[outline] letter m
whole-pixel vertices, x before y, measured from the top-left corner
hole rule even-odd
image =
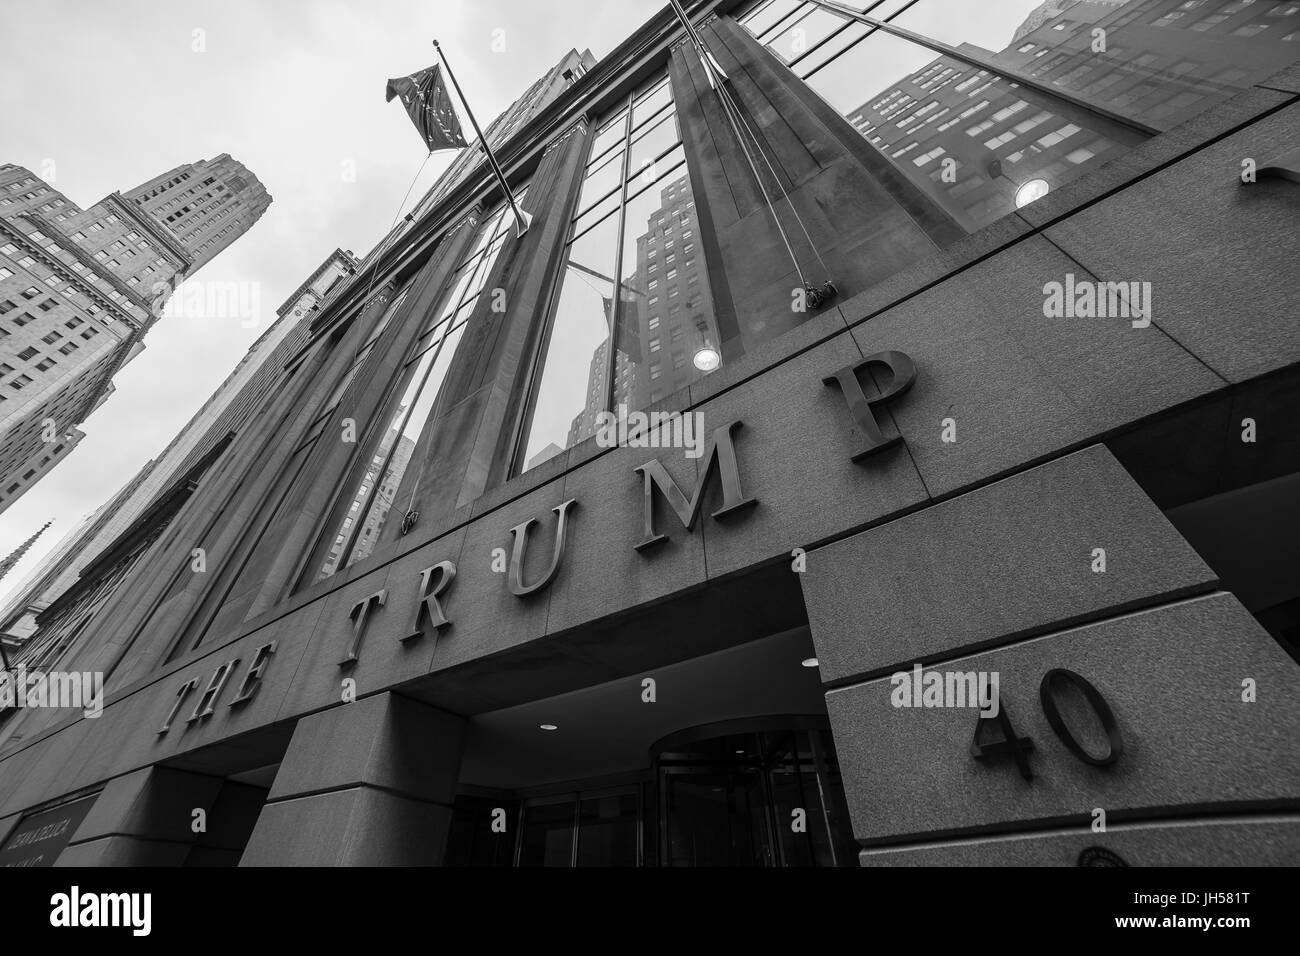
[[[721,475],[723,500],[722,505],[712,516],[717,521],[755,505],[757,499],[745,498],[741,485],[739,471],[732,435],[743,426],[739,420],[715,430],[713,437],[713,446],[705,462],[698,485],[689,503],[671,476],[657,459],[635,469],[636,473],[644,477],[644,507],[645,539],[635,546],[636,550],[643,551],[663,543],[668,538],[655,532],[655,491],[656,487],[674,511],[686,530],[692,530],[698,518],[708,483],[715,471]]]

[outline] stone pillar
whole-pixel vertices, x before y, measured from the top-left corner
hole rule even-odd
[[[1294,740],[1300,732],[1300,671],[1232,595],[1218,590],[1214,574],[1103,446],[1094,446],[811,552],[802,582],[854,828],[865,864],[1210,865],[1291,857],[1300,853],[1300,819],[1240,819],[1241,811],[1294,802],[1300,759]],[[943,695],[942,706],[907,706],[894,673],[912,674],[916,663],[928,674],[997,674],[999,712],[1010,724],[988,719],[978,744],[988,751],[978,758],[971,752],[980,711]],[[1059,674],[1043,688],[1047,673],[1068,670],[1096,690],[1094,701],[1076,678]],[[1010,727],[1022,750],[999,746]],[[1107,734],[1105,710],[1115,719]]]
[[[535,217],[532,226],[521,239],[509,234],[484,285],[486,290],[503,289],[506,310],[499,313],[491,309],[498,297],[486,292],[479,299],[456,350],[443,385],[438,417],[427,427],[395,500],[407,502],[415,490],[413,509],[420,512],[420,529],[434,527],[486,491],[508,481],[515,442],[526,408],[537,352],[543,339],[555,282],[561,270],[573,211],[581,185],[588,146],[588,127],[582,120],[549,145],[533,176],[523,208]],[[389,521],[381,536],[379,547],[397,538],[400,522]]]
[[[179,866],[184,864],[198,835],[194,832],[195,809],[210,813],[223,783],[221,778],[154,766],[115,778],[108,783],[56,862],[55,866]]]
[[[267,801],[239,865],[244,866],[407,866],[441,865],[457,786],[464,731],[464,720],[391,693],[383,693],[300,719]]]
[[[966,233],[949,215],[903,176],[845,120],[728,16],[706,22],[701,31],[729,78],[725,88],[741,113],[749,159],[724,109],[721,92],[711,88],[694,48],[684,43],[673,50],[669,72],[699,217],[724,351],[733,356],[805,320],[792,310],[792,293],[800,284],[759,184],[766,189],[809,282],[835,281],[843,301],[919,259],[927,258]],[[827,265],[822,267],[782,195],[787,193]],[[750,133],[758,139],[767,160],[755,152]]]

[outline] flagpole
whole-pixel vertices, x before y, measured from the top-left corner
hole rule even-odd
[[[433,44],[469,117],[470,121],[484,148],[490,166],[503,190],[516,219],[516,236],[521,237],[526,233],[532,222],[532,217],[520,208],[500,166],[495,158],[488,140],[482,131],[437,40],[432,40]]]

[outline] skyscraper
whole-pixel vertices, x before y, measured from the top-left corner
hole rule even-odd
[[[827,0],[694,0],[690,30],[666,7],[500,144],[501,171],[535,226],[517,235],[502,184],[479,165],[431,201],[326,301],[250,423],[182,476],[44,612],[18,666],[105,675],[103,716],[88,719],[70,706],[0,709],[0,862],[40,865],[205,865],[771,866],[1295,864],[1300,723],[1300,328],[1288,308],[1300,258],[1294,152],[1300,111],[1300,2],[1243,4],[1250,22],[1214,21],[1247,73],[1193,117],[1124,107],[1142,36],[1174,57],[1197,0],[1042,6],[1039,0],[880,0],[867,13]],[[909,132],[980,106],[945,133],[963,138],[956,181],[982,179],[954,202],[915,160]],[[667,411],[675,426],[613,447],[591,425],[622,403],[630,414]],[[1096,22],[1110,22],[1108,50],[1062,65],[1102,92],[1077,94],[1028,72],[1093,42]],[[896,90],[911,99],[865,136],[850,116]],[[992,54],[1020,31],[1017,47],[1062,38],[1059,50],[1015,66]],[[1117,145],[1123,162],[1068,159],[1087,132]],[[1047,185],[1017,200],[1021,164]],[[1182,111],[1175,60],[1162,104]],[[206,811],[206,833],[185,828],[193,807]],[[833,299],[805,295],[830,277]]]
[[[272,202],[264,186],[243,165],[225,155],[176,168],[124,194],[117,191],[85,210],[27,169],[9,164],[0,166],[0,513],[71,452],[82,436],[77,427],[111,395],[113,376],[143,349],[143,340],[174,288],[250,228]]]

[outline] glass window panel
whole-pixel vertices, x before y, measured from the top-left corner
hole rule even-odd
[[[1034,12],[1041,9],[1040,18],[1050,13],[1052,8],[1038,0],[993,0],[981,3],[979,16],[970,16],[970,3],[950,0],[919,0],[915,4],[892,20],[893,24],[954,46],[967,42],[993,52],[1023,45],[1023,39],[1018,37],[1018,32]],[[955,23],[953,16],[961,17]],[[875,11],[870,16],[879,16]]]
[[[917,0],[867,0],[858,6],[862,12],[874,18],[888,20],[902,10],[919,1]]]
[[[686,167],[682,167],[628,203],[615,372],[614,409],[639,410],[690,384],[716,367],[708,359],[721,353],[707,272],[698,243],[687,253],[681,237],[686,233],[698,235],[698,222]],[[665,334],[673,344],[673,353],[665,353],[662,345]],[[674,257],[670,266],[666,260],[667,253]],[[675,353],[684,361],[673,362]]]
[[[568,867],[572,865],[572,848],[575,819],[575,801],[571,795],[560,799],[551,798],[556,802],[529,801],[525,809],[519,861],[520,867]]]
[[[784,62],[789,63],[810,51],[822,40],[845,23],[844,18],[825,9],[810,5],[810,11],[789,24],[782,27],[766,44]]]
[[[432,364],[427,376],[420,378],[418,369],[415,380],[419,386],[414,396],[404,396],[404,400],[413,403],[404,420],[386,435],[382,445],[387,447],[388,460],[381,479],[375,486],[368,501],[366,517],[358,529],[347,566],[369,557],[394,506],[395,497],[407,470],[423,429],[436,415],[437,403],[446,374],[465,327],[462,323],[449,332],[438,349],[428,354],[422,362]],[[405,508],[399,506],[399,513],[405,515]]]
[[[648,167],[639,175],[629,181],[629,202],[638,195],[653,187],[658,181],[671,176],[680,175],[678,170],[685,162],[684,146],[678,145],[669,153],[656,161],[652,167]]]
[[[956,46],[968,42],[991,52],[996,61],[1160,129],[1167,129],[1296,61],[1298,53],[1276,38],[1263,35],[1250,39],[1248,55],[1216,38],[1235,24],[1229,16],[1222,26],[1202,14],[1217,12],[1207,6],[1172,22],[1176,30],[1151,30],[1150,17],[1167,12],[1167,4],[1145,0],[1129,0],[1125,3],[1054,7],[1029,0],[1005,0],[981,5],[981,17],[962,16],[968,8],[961,0],[920,0],[892,22],[928,37]],[[1091,50],[1094,28],[1106,30],[1107,52],[1101,57]],[[1133,13],[1149,11],[1135,23]]]
[[[613,276],[618,235],[619,216],[611,216],[572,243],[557,302],[545,362],[541,375],[525,459],[525,471],[595,433],[595,416],[605,409],[607,386],[606,370],[608,333],[613,296]]]
[[[808,78],[809,85],[831,105],[846,116],[892,90],[900,82],[935,61],[935,53],[879,30]]]
[[[578,866],[623,867],[636,866],[638,862],[639,800],[636,791],[624,793],[585,797],[580,801],[578,851],[577,860]]]
[[[811,50],[793,65],[796,74],[804,78],[832,60],[874,29],[868,25],[857,22],[848,22],[827,37],[825,41],[815,49]]]
[[[741,15],[740,20],[756,37],[763,38],[768,32],[781,25],[797,11],[803,12],[802,8],[811,8],[812,4],[795,0],[768,0],[768,2],[755,5],[749,13]]]
[[[339,569],[369,556],[383,528],[416,443],[437,407],[436,402],[448,367],[464,329],[463,319],[469,314],[502,245],[509,226],[504,205],[485,218],[439,309],[430,313],[430,326],[424,331],[404,367],[406,376],[402,394],[390,413],[390,424],[377,446],[318,571],[316,580],[327,578]],[[361,365],[357,362],[338,389],[340,396]],[[405,292],[391,305],[387,322],[396,311]],[[517,191],[521,201],[527,188]]]
[[[625,140],[626,136],[627,111],[623,110],[596,134],[593,141],[591,156],[591,162],[595,162],[611,149]]]
[[[580,216],[575,222],[573,233],[575,238],[586,232],[604,218],[618,209],[621,201],[621,191],[616,191],[596,205],[589,211]]]
[[[582,186],[578,207],[579,211],[584,211],[606,197],[621,184],[624,156],[623,148],[619,148],[607,159],[602,161],[588,172]]]
[[[671,89],[666,78],[656,84],[648,91],[640,95],[634,103],[632,121],[634,130],[640,128],[672,103]]]
[[[1104,137],[1105,122],[1086,112],[1016,87],[1012,82],[878,30],[808,78],[808,82],[915,185],[971,232],[1009,213],[1029,199],[1056,188],[1090,168],[1119,154],[1124,147],[1109,139],[1105,149],[1080,163],[1077,148]]]
[[[694,361],[704,347],[719,348],[707,275],[696,238],[695,209],[675,116],[670,97],[657,115],[638,130],[628,159],[636,165],[630,172],[626,199],[619,191],[576,218],[567,267],[557,290],[549,339],[538,379],[529,432],[520,464],[525,472],[595,433],[598,417],[616,405],[641,409],[702,374]],[[655,83],[636,105],[646,107],[635,115],[639,119],[671,89],[664,79]],[[610,329],[617,320],[617,349],[611,357]],[[675,347],[670,351],[662,347],[671,330]],[[623,274],[617,292],[614,287],[616,268]],[[660,326],[672,313],[672,330]],[[700,367],[717,368],[717,360]]]
[[[680,141],[674,114],[659,121],[641,133],[632,145],[628,170],[628,179],[634,181],[641,178],[647,184],[654,181],[661,173],[656,167],[660,157]]]
[[[400,409],[372,457],[346,512],[317,577],[317,581],[332,576],[337,570],[345,552],[356,517],[366,505],[370,491],[386,460],[389,451],[401,425],[405,411],[405,404]]]

